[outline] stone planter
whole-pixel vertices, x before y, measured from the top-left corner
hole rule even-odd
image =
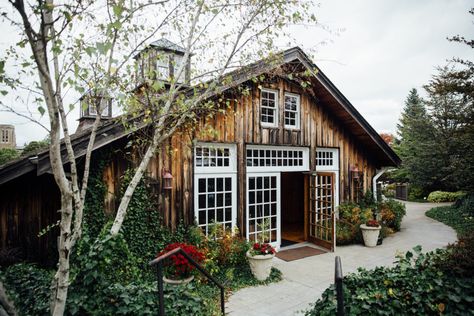
[[[163,277],[163,281],[168,284],[173,285],[184,285],[189,283],[194,279],[194,275],[191,275],[190,277],[183,279],[170,279],[164,276]]]
[[[269,276],[271,272],[272,264],[275,254],[259,255],[252,255],[248,250],[246,254],[249,261],[249,263],[252,273],[257,280],[262,281],[266,280]]]
[[[366,247],[374,247],[378,244],[377,243],[381,228],[381,226],[376,227],[372,227],[368,226],[365,224],[361,224],[360,227],[362,232],[364,243]]]

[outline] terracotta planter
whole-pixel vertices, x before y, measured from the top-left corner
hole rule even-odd
[[[174,280],[176,279],[170,279],[164,276],[163,277],[163,281],[168,284],[173,285],[184,285],[189,283],[194,279],[194,275],[192,275],[189,277],[184,279],[180,279]]]
[[[362,232],[364,243],[366,247],[374,247],[378,244],[377,243],[381,228],[381,226],[376,227],[372,227],[368,226],[365,224],[361,224],[360,227]]]
[[[262,281],[266,280],[269,276],[271,272],[272,264],[275,254],[259,255],[252,255],[248,250],[246,254],[249,261],[249,263],[252,273],[257,280]]]

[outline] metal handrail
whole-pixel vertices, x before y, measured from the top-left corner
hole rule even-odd
[[[337,310],[337,316],[343,316],[345,315],[344,306],[343,283],[343,277],[341,260],[339,256],[335,256],[335,284],[336,288]]]
[[[198,263],[190,256],[186,252],[180,248],[176,248],[171,251],[158,257],[153,260],[149,262],[149,266],[157,265],[158,290],[159,308],[159,316],[165,316],[164,304],[163,281],[163,261],[171,256],[175,255],[179,253],[183,255],[196,269],[204,275],[216,285],[220,290],[221,309],[222,315],[225,315],[225,295],[224,297],[225,290],[224,286],[221,284],[213,277]]]

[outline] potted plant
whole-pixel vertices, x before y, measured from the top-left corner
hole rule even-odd
[[[360,227],[362,232],[364,243],[366,247],[376,247],[381,228],[381,226],[377,220],[371,219],[372,220],[368,220],[365,224],[361,224]]]
[[[272,265],[272,261],[275,255],[276,251],[270,244],[264,241],[269,240],[269,230],[268,228],[269,224],[266,220],[262,225],[260,234],[261,240],[253,244],[252,248],[247,251],[246,253],[252,273],[257,280],[262,281],[266,280],[269,276],[271,272]]]
[[[192,273],[195,268],[186,258],[185,256],[179,253],[169,257],[166,266],[165,266],[163,279],[165,283],[172,284],[186,284],[192,281],[194,277]],[[198,263],[202,263],[204,256],[195,246],[183,243],[173,243],[166,246],[158,255],[159,256],[163,255],[177,248],[180,248],[194,260]]]

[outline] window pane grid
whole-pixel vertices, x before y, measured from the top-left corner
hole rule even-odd
[[[247,166],[254,167],[275,167],[288,166],[299,167],[304,165],[303,152],[302,150],[275,149],[268,150],[246,149],[247,157]]]
[[[213,223],[219,223],[226,229],[232,229],[232,210],[233,206],[232,191],[232,177],[223,177],[206,177],[198,178],[198,184],[197,191],[198,197],[197,208],[198,214],[197,218],[198,226],[202,228],[207,236],[209,228],[209,225]]]
[[[230,152],[229,148],[219,147],[195,146],[195,167],[230,167]]]
[[[320,149],[318,148],[316,152],[316,165],[322,167],[332,167],[336,169],[338,168],[337,152],[336,150],[338,149]]]
[[[277,223],[277,205],[278,201],[277,190],[277,176],[253,176],[248,178],[248,221],[249,225],[248,230],[249,236],[249,240],[253,241],[260,240],[265,221],[267,221],[269,226],[268,229],[269,238],[271,238],[265,242],[277,242],[277,232],[278,228]]]
[[[274,125],[277,121],[276,117],[277,113],[277,93],[274,91],[262,90],[261,95],[261,121],[262,123]]]
[[[298,128],[299,126],[299,106],[300,108],[299,96],[295,95],[293,95],[285,94],[285,114],[284,112],[285,126],[287,127]]]

